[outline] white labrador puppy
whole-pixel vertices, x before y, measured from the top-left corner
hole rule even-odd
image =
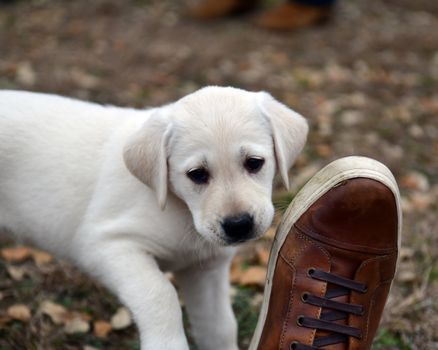
[[[132,311],[140,333],[142,350],[188,350],[177,293],[162,271],[173,271],[187,308],[194,336],[200,349],[237,350],[237,328],[229,300],[229,266],[235,244],[259,237],[270,226],[274,212],[271,200],[272,183],[276,167],[288,187],[288,170],[305,143],[308,127],[303,118],[264,92],[255,93],[233,88],[207,87],[163,107],[141,110],[103,106],[52,95],[13,91],[0,91],[0,225],[20,240],[28,241],[59,256],[70,260],[106,285]]]

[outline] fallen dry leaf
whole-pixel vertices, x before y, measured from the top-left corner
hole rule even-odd
[[[237,255],[233,258],[230,270],[230,282],[236,284],[240,282],[241,274],[242,276],[243,271],[242,267],[243,261],[242,257],[239,255]]]
[[[98,320],[93,323],[94,334],[96,337],[103,338],[107,337],[107,336],[112,329],[112,327],[110,323],[106,321],[102,320]]]
[[[22,84],[28,87],[32,86],[35,84],[36,80],[36,74],[34,69],[30,62],[20,62],[18,66],[16,74],[16,80]]]
[[[253,266],[244,271],[240,277],[240,284],[245,285],[254,285],[263,287],[265,283],[266,273],[266,268],[264,267],[257,266]]]
[[[111,318],[111,325],[113,329],[118,330],[123,329],[129,327],[132,323],[132,319],[131,315],[129,311],[126,307],[120,307],[116,312]]]
[[[413,248],[409,247],[401,247],[400,252],[400,259],[410,259],[414,256],[415,252],[415,250]]]
[[[401,282],[412,282],[417,278],[417,274],[413,271],[400,271],[397,276],[397,280]]]
[[[24,277],[26,273],[26,269],[22,267],[16,266],[7,266],[7,271],[11,278],[15,281],[21,281]]]
[[[72,319],[67,320],[65,323],[65,327],[64,329],[67,334],[82,333],[87,333],[90,329],[90,327],[89,322],[86,321],[79,316]]]
[[[333,153],[333,149],[330,145],[324,144],[320,144],[315,146],[317,152],[319,156],[324,157],[330,157]]]
[[[413,206],[409,198],[406,196],[401,195],[400,199],[401,203],[401,207],[404,214],[411,213],[413,210]]]
[[[39,312],[45,314],[49,316],[53,323],[58,324],[58,325],[64,323],[67,317],[68,311],[61,305],[53,303],[52,301],[46,300],[47,301],[43,301],[41,305],[40,304]]]
[[[92,319],[91,315],[88,314],[84,312],[73,311],[72,313],[73,317],[78,317],[85,321],[89,321],[88,322],[92,320]]]
[[[31,252],[32,257],[36,264],[39,266],[46,264],[47,264],[53,261],[53,257],[46,252],[35,249],[32,249]]]
[[[97,87],[100,83],[100,79],[96,76],[90,74],[84,71],[77,68],[75,68],[71,70],[71,76],[73,80],[76,84],[82,88],[87,89],[92,89]]]
[[[276,232],[276,227],[270,227],[266,232],[264,235],[264,237],[270,240],[273,240],[275,236]]]
[[[1,249],[1,255],[6,261],[11,262],[21,262],[25,260],[31,256],[32,249],[28,247],[22,246],[15,246],[17,247],[13,247],[5,248]]]
[[[411,197],[411,203],[415,210],[424,210],[426,209],[433,204],[434,200],[432,196],[428,193],[413,193]]]
[[[263,293],[258,293],[254,295],[251,300],[251,305],[256,308],[259,310],[264,300],[264,296]]]
[[[425,192],[425,191],[429,190],[430,186],[428,178],[423,174],[419,172],[415,171],[411,171],[411,172],[404,176],[400,178],[400,186],[409,189],[417,190]]]
[[[10,316],[5,313],[0,313],[0,328],[4,327],[5,326],[12,320]]]
[[[23,304],[16,304],[18,305],[13,305],[8,308],[7,310],[7,314],[10,318],[24,322],[28,322],[31,318],[31,312],[28,306],[27,306]]]
[[[267,266],[269,262],[270,250],[269,248],[264,247],[261,247],[257,248],[257,259],[260,264],[264,266]]]

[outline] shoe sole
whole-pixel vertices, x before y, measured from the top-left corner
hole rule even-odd
[[[339,159],[329,164],[321,170],[305,184],[295,197],[287,209],[278,227],[271,250],[269,261],[266,281],[264,291],[264,297],[257,325],[250,346],[248,350],[256,350],[258,346],[267,315],[272,287],[272,283],[275,267],[279,252],[290,230],[294,224],[309,207],[317,200],[327,192],[341,182],[351,179],[360,177],[372,179],[380,182],[389,188],[393,193],[396,201],[398,216],[398,252],[400,252],[402,219],[399,190],[395,179],[390,170],[383,164],[375,160],[365,157],[351,156]]]

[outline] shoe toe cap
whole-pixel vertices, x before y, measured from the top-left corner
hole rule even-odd
[[[396,199],[392,191],[386,186],[380,182],[369,178],[355,178],[343,182],[335,186],[315,202],[297,222],[297,227],[318,239],[350,245],[356,246],[360,250],[364,249],[383,250],[397,248],[398,218]]]

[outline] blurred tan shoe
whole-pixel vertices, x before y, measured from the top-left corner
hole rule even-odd
[[[258,26],[266,29],[277,30],[291,30],[320,23],[328,20],[331,10],[331,6],[315,6],[307,5],[291,2],[280,5],[272,10],[271,10],[259,17],[256,23]]]
[[[194,7],[189,10],[189,15],[194,18],[202,20],[207,20],[241,13],[249,11],[255,8],[258,2],[257,0],[205,0],[198,5]]]

